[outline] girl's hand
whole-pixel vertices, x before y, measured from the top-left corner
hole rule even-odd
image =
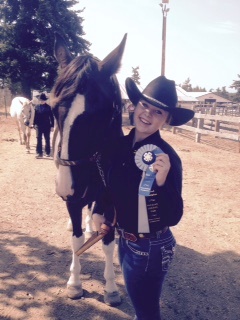
[[[156,177],[155,177],[157,185],[159,186],[163,186],[165,182],[169,171],[171,166],[169,158],[170,157],[166,154],[159,154],[161,155],[157,156],[155,163],[153,165],[153,169],[155,173],[156,171]]]

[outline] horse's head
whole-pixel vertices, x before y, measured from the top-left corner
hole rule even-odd
[[[63,199],[67,200],[74,199],[78,197],[84,197],[85,193],[89,186],[91,179],[97,179],[93,175],[95,163],[91,161],[96,153],[99,152],[110,139],[122,134],[121,123],[121,96],[119,86],[115,75],[119,69],[126,42],[126,34],[121,42],[106,58],[101,61],[89,54],[80,56],[73,59],[62,37],[56,34],[54,53],[61,69],[51,94],[51,103],[59,132],[54,143],[54,158],[58,168],[58,173],[56,181],[56,191]]]
[[[24,123],[27,126],[31,125],[30,124],[31,119],[33,115],[32,114],[32,108],[33,110],[32,102],[30,100],[26,99],[20,103],[22,103],[22,112],[21,112]]]

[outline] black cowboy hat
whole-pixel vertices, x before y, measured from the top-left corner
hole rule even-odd
[[[48,97],[44,94],[46,93],[41,93],[38,97],[38,99],[44,101],[48,100]]]
[[[131,78],[127,78],[125,83],[128,96],[132,103],[135,105],[141,100],[144,100],[153,105],[157,107],[170,113],[171,115],[171,119],[168,125],[177,126],[182,125],[192,119],[194,115],[194,111],[187,109],[178,107],[178,101],[176,89],[174,81],[168,79],[164,76],[160,76],[155,79],[151,81],[143,91],[142,94],[136,84]]]

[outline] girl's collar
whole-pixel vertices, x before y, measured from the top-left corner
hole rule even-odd
[[[135,141],[135,128],[134,128],[130,131],[129,136],[129,137],[132,143],[132,148],[137,149],[143,145],[151,143],[153,143],[161,138],[160,131],[161,130],[157,130],[157,131],[146,138],[140,141],[136,142]]]

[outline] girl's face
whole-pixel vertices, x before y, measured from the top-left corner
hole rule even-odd
[[[139,141],[144,139],[152,134],[158,130],[162,129],[163,126],[166,122],[169,114],[170,113],[166,111],[156,107],[147,102],[143,100],[140,100],[137,105],[135,109],[134,117],[134,121],[136,129],[135,134],[136,141]]]

